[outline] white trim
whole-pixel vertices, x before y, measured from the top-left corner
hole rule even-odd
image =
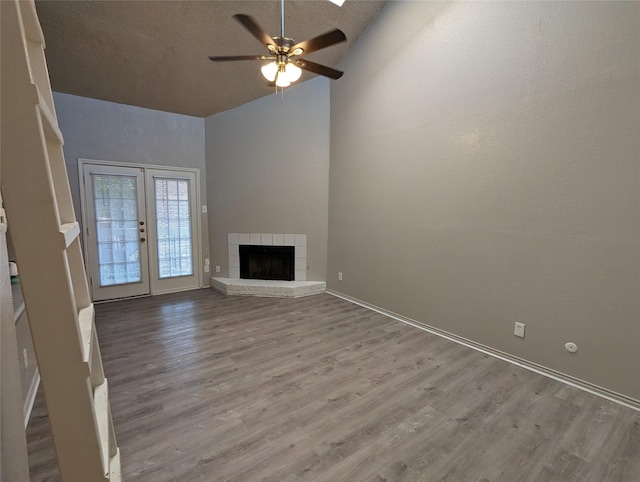
[[[200,199],[199,192],[200,180],[198,171],[172,170],[150,168],[144,170],[146,195],[147,223],[147,246],[149,259],[150,291],[151,295],[195,289],[203,287],[202,265],[202,249]],[[157,227],[155,215],[156,209],[156,201],[154,196],[156,179],[170,179],[185,180],[189,183],[192,232],[192,242],[193,274],[189,275],[163,279],[159,277],[157,234]]]
[[[88,164],[109,166],[143,168],[171,170],[189,172],[195,172],[197,182],[200,183],[200,169],[196,168],[186,168],[171,166],[166,166],[151,164],[132,163],[113,161],[86,159],[87,158],[78,158],[79,187],[80,193],[82,226],[84,230],[82,234],[84,253],[87,253],[88,246],[85,234],[88,223],[86,216],[86,201],[84,185],[84,165]],[[200,184],[198,184],[197,195],[198,208],[200,209],[200,205],[201,201]],[[87,278],[89,275],[87,263],[84,264],[87,271]],[[201,231],[201,222],[198,222],[198,230]],[[201,287],[205,287],[203,283]]]
[[[24,423],[25,429],[27,428],[34,404],[39,386],[40,382],[40,376],[38,368],[36,368],[24,405]]]
[[[87,210],[86,188],[84,178],[84,165],[90,165],[138,168],[142,170],[146,189],[146,170],[153,170],[175,171],[195,174],[195,204],[196,208],[195,215],[196,225],[194,229],[195,233],[194,248],[194,266],[196,267],[198,288],[206,288],[205,283],[206,277],[203,273],[202,263],[205,256],[203,248],[201,203],[202,195],[200,169],[196,168],[150,164],[134,163],[78,158],[79,185],[80,195],[80,206],[83,232],[82,237],[84,253],[87,258],[89,248],[86,231],[89,224]],[[173,292],[195,289],[191,287],[182,289],[167,291],[163,290],[153,291],[150,282],[149,287],[149,295],[156,295]],[[91,276],[89,263],[85,261],[85,269],[88,280]],[[137,296],[147,296],[145,295],[133,295]],[[122,298],[113,298],[117,300]],[[197,248],[195,245],[197,240]]]
[[[150,280],[148,243],[139,243],[139,253],[140,279],[135,282],[102,286],[100,284],[96,218],[95,209],[94,188],[91,178],[93,174],[123,176],[135,178],[137,211],[136,224],[138,220],[145,223],[145,228],[148,223],[147,214],[145,170],[139,167],[107,165],[89,163],[83,164],[82,183],[82,189],[85,193],[84,199],[85,203],[81,208],[83,215],[85,266],[87,272],[92,301],[150,294]],[[91,236],[95,237],[91,243],[87,238]]]
[[[78,158],[78,164],[92,164],[119,167],[127,167],[155,169],[179,171],[200,172],[200,169],[196,168],[183,167],[151,164],[135,163],[89,159],[83,158]]]
[[[403,316],[333,290],[326,289],[326,293],[387,316],[393,319],[467,347],[509,363],[555,380],[632,409],[640,411],[640,401],[633,398],[551,369],[473,341]]]

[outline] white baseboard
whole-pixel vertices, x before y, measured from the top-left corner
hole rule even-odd
[[[24,425],[26,430],[26,426],[27,427],[33,407],[38,390],[40,382],[40,375],[38,369],[36,368],[25,402],[24,407]]]
[[[326,293],[379,313],[401,322],[473,349],[528,370],[574,387],[632,409],[640,411],[640,400],[609,390],[591,383],[531,362],[473,341],[403,316],[341,293],[327,289]]]

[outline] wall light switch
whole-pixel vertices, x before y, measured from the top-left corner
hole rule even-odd
[[[343,276],[342,272],[338,272],[338,281],[343,281]]]
[[[207,207],[206,205],[202,205],[202,213],[207,213]]]
[[[28,358],[27,349],[25,348],[22,353],[23,357],[24,369],[27,369],[28,365],[29,365],[28,360]]]
[[[524,338],[525,334],[525,324],[523,323],[516,322],[514,328],[514,335],[519,337]]]

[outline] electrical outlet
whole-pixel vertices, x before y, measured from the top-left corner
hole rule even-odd
[[[220,272],[220,266],[215,266],[215,272],[218,273]]]
[[[28,360],[27,349],[25,348],[22,353],[23,357],[24,369],[27,369],[28,365],[29,365]]]
[[[343,281],[343,276],[342,272],[338,272],[338,281]]]
[[[204,268],[204,272],[208,273],[210,268],[210,266],[209,265],[205,265]]]
[[[525,324],[523,323],[516,322],[514,328],[514,335],[519,337],[524,338],[525,334]]]

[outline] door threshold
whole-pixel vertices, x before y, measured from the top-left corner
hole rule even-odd
[[[141,295],[138,295],[126,297],[117,298],[109,299],[105,300],[93,301],[94,305],[107,303],[126,300],[142,298],[144,298],[152,296],[151,294],[145,294]]]

